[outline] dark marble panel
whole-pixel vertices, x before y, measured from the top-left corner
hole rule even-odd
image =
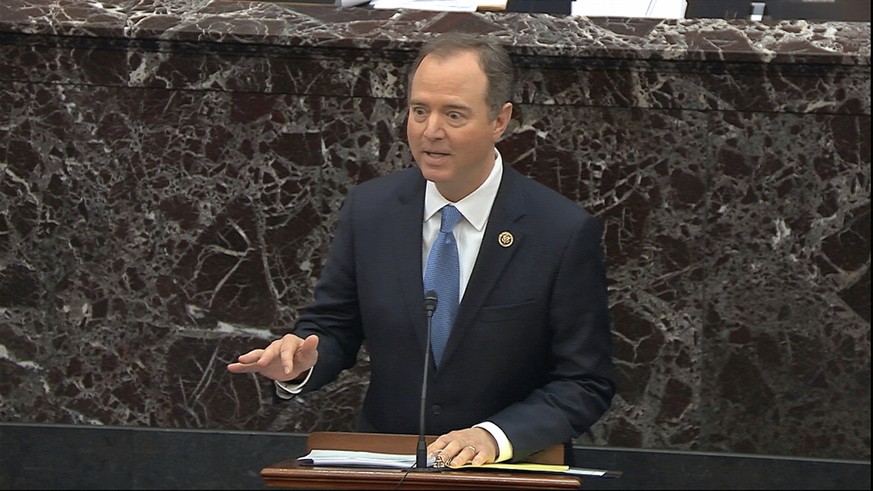
[[[158,40],[114,39],[95,43],[91,38],[6,35],[0,35],[7,40],[0,66],[12,81],[39,83],[64,83],[88,85],[244,92],[302,94],[347,97],[403,98],[405,94],[404,71],[415,53],[408,49],[376,52],[354,48],[342,49],[289,47],[280,45],[216,44]],[[527,55],[520,45],[511,43],[508,47],[517,66],[519,102],[538,104],[736,111],[741,110],[816,113],[870,113],[870,64],[863,68],[825,64],[782,64],[705,61],[624,60],[613,58]]]
[[[851,117],[736,113],[712,128],[718,158],[710,186],[713,205],[707,212],[710,280],[706,283],[707,311],[702,328],[705,357],[705,412],[710,415],[702,436],[718,449],[729,439],[733,450],[767,453],[809,454],[824,446],[865,446],[869,440],[868,417],[857,410],[870,406],[869,314],[870,202],[870,169],[863,140],[869,141],[869,119],[859,120]]]
[[[399,148],[396,124],[384,124],[400,110],[373,99],[344,110],[333,101],[219,92],[105,89],[31,85],[4,92],[15,97],[5,105],[24,124],[8,136],[11,143],[3,195],[11,213],[6,236],[11,269],[16,273],[5,286],[26,301],[9,303],[39,325],[13,323],[4,327],[4,338],[16,339],[38,367],[10,367],[10,379],[31,380],[44,390],[20,392],[22,385],[10,385],[10,399],[21,399],[36,420],[89,422],[88,414],[132,424],[203,427],[257,414],[257,407],[228,415],[220,406],[230,401],[225,384],[212,384],[214,378],[225,380],[224,365],[232,354],[276,336],[308,298],[326,249],[334,216],[348,185],[391,170]],[[29,99],[68,100],[68,106],[31,110]],[[334,120],[309,118],[322,107],[343,116]],[[72,407],[57,412],[55,396],[69,397]],[[268,394],[244,393],[259,405]],[[88,104],[94,98],[106,102],[100,105]]]
[[[136,0],[88,4],[47,0],[13,0],[0,4],[0,240],[0,419],[6,421],[283,431],[350,430],[367,380],[366,359],[329,388],[278,407],[271,404],[269,383],[251,376],[229,376],[223,366],[236,355],[282,334],[311,295],[344,192],[357,183],[408,165],[404,125],[404,69],[420,42],[434,32],[456,29],[491,33],[505,40],[517,63],[520,77],[515,118],[500,148],[511,165],[579,202],[603,220],[620,389],[613,408],[580,442],[585,444],[859,459],[870,457],[870,68],[869,24],[786,22],[772,24],[702,20],[593,19],[504,13],[451,14],[287,6],[250,2]]]

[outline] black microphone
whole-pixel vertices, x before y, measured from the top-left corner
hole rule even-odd
[[[431,345],[430,339],[433,314],[437,307],[438,299],[437,293],[433,290],[428,290],[425,294],[424,299],[425,311],[427,318],[427,331],[422,385],[421,392],[420,415],[420,422],[419,436],[416,454],[416,468],[421,469],[427,469],[427,457],[425,435],[425,424],[426,402]]]

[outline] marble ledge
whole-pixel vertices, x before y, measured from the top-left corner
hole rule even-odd
[[[411,50],[434,33],[455,30],[491,34],[505,40],[515,54],[525,56],[608,58],[626,59],[777,63],[804,63],[870,66],[870,23],[789,21],[769,22],[730,21],[715,19],[683,19],[677,20],[598,18],[504,12],[454,13],[319,6],[293,6],[281,3],[214,0],[129,0],[98,2],[78,2],[67,0],[4,0],[0,5],[0,34],[166,41],[337,48],[364,50]]]

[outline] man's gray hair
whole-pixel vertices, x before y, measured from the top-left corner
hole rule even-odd
[[[408,82],[408,94],[411,94],[411,87],[414,76],[423,59],[427,56],[432,54],[437,57],[444,58],[460,53],[471,51],[478,55],[480,65],[485,74],[488,85],[486,89],[486,101],[489,108],[489,117],[493,121],[505,103],[510,102],[513,94],[513,68],[511,60],[505,49],[499,44],[485,36],[460,33],[445,33],[428,42],[420,49],[419,53],[410,70]]]

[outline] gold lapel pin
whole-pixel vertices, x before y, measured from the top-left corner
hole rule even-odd
[[[511,246],[514,242],[514,238],[512,234],[508,231],[504,231],[499,234],[498,238],[498,242],[502,247],[507,248]]]

